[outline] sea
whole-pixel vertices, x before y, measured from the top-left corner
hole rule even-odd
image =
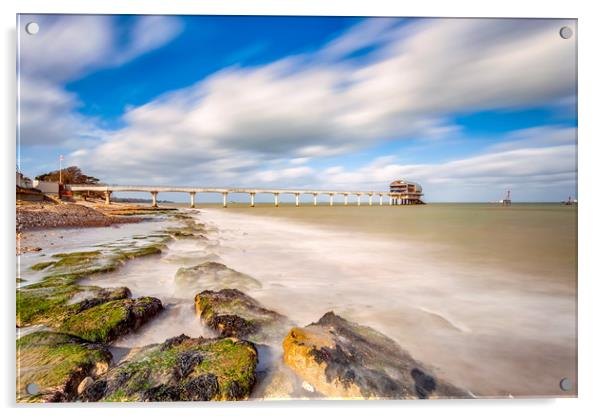
[[[182,290],[173,280],[178,268],[215,260],[260,281],[262,286],[246,292],[267,307],[286,315],[299,326],[308,325],[330,311],[385,334],[442,377],[482,397],[542,397],[574,395],[576,390],[566,392],[559,390],[560,379],[569,378],[576,389],[577,371],[577,207],[558,204],[433,204],[410,206],[329,206],[308,204],[303,206],[259,204],[252,208],[244,204],[230,204],[227,208],[207,204],[193,209],[177,206],[208,227],[207,240],[175,240],[161,256],[136,259],[115,272],[92,277],[86,283],[109,287],[128,286],[135,296],[156,296],[163,301],[167,311],[142,329],[115,342],[115,347],[125,349],[138,347],[184,333],[190,336],[212,336],[212,331],[194,316],[193,298],[204,287]],[[151,221],[105,228],[40,230],[26,233],[27,245],[39,245],[44,251],[20,256],[21,277],[31,282],[41,279],[41,273],[29,270],[29,266],[54,253],[91,249],[100,244],[137,238],[174,225],[171,219],[160,217]],[[277,352],[269,360],[282,359]],[[270,362],[261,367],[269,371]]]

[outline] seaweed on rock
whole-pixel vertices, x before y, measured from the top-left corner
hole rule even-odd
[[[182,335],[168,340],[163,343],[143,347],[132,356],[96,381],[83,391],[79,399],[85,401],[195,401],[218,400],[239,400],[248,397],[255,382],[255,371],[257,363],[257,351],[252,343],[232,338],[212,339],[192,338]]]
[[[89,376],[98,376],[106,372],[112,357],[108,350],[102,345],[89,343],[69,335],[50,332],[36,332],[17,339],[17,400],[21,402],[53,402],[74,400],[77,395],[77,387],[83,379]],[[37,393],[28,392],[27,385],[36,385],[39,390]]]

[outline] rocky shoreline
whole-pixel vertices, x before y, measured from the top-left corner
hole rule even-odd
[[[292,397],[302,389],[305,397],[375,399],[469,398],[471,393],[440,378],[433,369],[415,360],[394,341],[373,329],[348,321],[333,312],[328,312],[316,322],[301,329],[290,318],[265,307],[243,291],[249,288],[261,287],[261,283],[218,262],[207,261],[179,270],[174,278],[182,283],[199,282],[207,289],[191,295],[190,305],[194,307],[198,319],[214,331],[215,336],[192,338],[184,334],[161,342],[130,350],[126,356],[117,360],[111,353],[110,347],[114,341],[151,323],[163,310],[162,300],[152,297],[133,297],[128,287],[104,288],[80,284],[83,278],[117,270],[126,262],[135,258],[160,255],[172,240],[184,238],[203,238],[206,227],[185,214],[171,214],[181,225],[139,240],[135,246],[105,245],[95,251],[56,254],[31,267],[45,274],[40,281],[17,289],[16,325],[29,331],[17,340],[18,385],[17,402],[112,401],[185,401],[262,399]],[[282,360],[262,362],[264,354],[282,356]],[[39,330],[29,330],[39,325]]]
[[[109,215],[98,209],[75,203],[38,203],[34,204],[17,205],[16,209],[16,226],[17,232],[34,229],[47,228],[72,227],[89,227],[108,226],[114,224],[136,222],[142,220],[139,218],[131,218]]]
[[[148,215],[168,213],[174,210],[163,208],[159,209],[127,204],[113,204],[108,207],[100,203],[88,202],[81,201],[76,203],[47,201],[39,203],[19,203],[16,207],[16,216],[17,254],[40,250],[38,247],[29,246],[23,242],[23,232],[40,229],[64,228],[105,227],[118,224],[142,222]]]

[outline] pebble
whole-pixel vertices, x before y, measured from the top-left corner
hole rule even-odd
[[[302,386],[302,388],[309,392],[313,393],[315,390],[313,386],[312,385],[305,381],[303,381]]]

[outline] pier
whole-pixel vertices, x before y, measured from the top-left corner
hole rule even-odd
[[[251,208],[255,206],[255,198],[257,194],[272,194],[275,208],[279,206],[279,196],[287,194],[294,195],[296,207],[301,206],[301,195],[313,195],[312,206],[318,206],[318,196],[328,196],[328,204],[333,207],[335,195],[342,195],[344,200],[343,205],[350,205],[349,196],[353,196],[358,207],[362,205],[362,198],[367,199],[367,205],[372,207],[374,196],[378,197],[378,205],[383,206],[383,198],[388,197],[388,205],[414,205],[423,203],[420,199],[421,193],[417,192],[411,193],[406,192],[364,191],[318,190],[296,189],[270,189],[248,188],[208,188],[186,187],[150,186],[100,185],[66,185],[67,189],[74,193],[91,191],[104,194],[106,205],[111,204],[111,195],[115,192],[135,192],[150,193],[152,200],[152,207],[158,207],[158,193],[187,193],[190,197],[190,208],[196,208],[196,195],[205,193],[222,195],[222,204],[224,208],[228,206],[228,195],[237,193],[248,194]]]

